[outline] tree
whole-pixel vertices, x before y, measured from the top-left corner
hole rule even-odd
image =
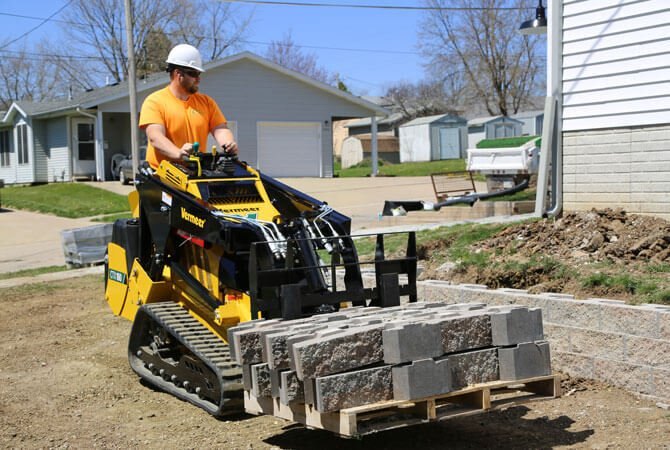
[[[266,52],[266,58],[282,66],[300,73],[327,84],[333,85],[337,84],[339,76],[335,73],[331,73],[325,68],[318,66],[317,57],[311,53],[306,53],[293,41],[291,32],[289,30],[280,41],[272,41],[269,46]]]
[[[230,47],[240,42],[250,20],[250,15],[239,14],[233,17],[240,8],[218,2],[199,0],[136,0],[132,2],[134,51],[138,62],[145,65],[144,69],[156,71],[164,68],[163,63],[172,44],[184,42],[200,47],[205,61],[219,57]],[[64,31],[69,41],[76,44],[67,46],[76,48],[78,53],[98,57],[98,64],[89,64],[86,69],[100,77],[109,77],[117,82],[126,79],[128,71],[125,38],[125,18],[123,0],[75,0],[64,15]]]
[[[421,81],[416,84],[404,81],[395,84],[388,88],[384,97],[393,105],[392,109],[403,114],[404,118],[410,120],[419,117],[448,113],[457,114],[455,107],[459,102],[445,89],[445,84],[440,80],[434,80],[430,81]]]
[[[526,4],[518,0],[426,0],[426,5],[433,8],[427,12],[419,34],[420,46],[433,72],[453,73],[456,66],[460,70],[465,84],[464,95],[469,96],[469,102],[480,102],[491,115],[510,115],[516,113],[530,102],[531,97],[539,91],[544,82],[544,58],[540,58],[541,36],[523,36],[518,33],[518,27],[529,10],[520,8]],[[460,11],[453,11],[454,7],[461,7]]]

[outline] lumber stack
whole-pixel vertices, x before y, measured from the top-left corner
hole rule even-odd
[[[501,380],[518,380],[551,374],[549,347],[544,339],[540,309],[516,306],[488,307],[482,304],[453,304],[420,302],[392,308],[347,308],[334,313],[293,320],[260,320],[243,323],[229,330],[228,337],[234,359],[242,366],[245,398],[259,404],[269,401],[288,406],[306,404],[322,414],[363,405],[391,400],[412,400],[450,393],[471,385]]]

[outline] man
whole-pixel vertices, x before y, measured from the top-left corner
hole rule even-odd
[[[195,47],[185,44],[181,44],[174,47],[170,52],[167,59],[167,71],[170,75],[170,83],[164,88],[149,95],[143,103],[140,115],[139,125],[146,133],[148,140],[146,159],[153,168],[157,168],[163,159],[178,161],[189,155],[195,142],[206,145],[208,134],[212,134],[217,143],[227,152],[237,153],[237,146],[232,133],[227,126],[226,118],[212,98],[198,92],[201,75],[204,71],[200,53]]]

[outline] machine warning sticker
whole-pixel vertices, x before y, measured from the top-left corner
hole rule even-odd
[[[115,270],[110,269],[109,274],[109,279],[118,282],[122,284],[126,284],[126,274],[123,273]]]
[[[161,192],[161,198],[162,202],[168,205],[168,206],[172,206],[172,196],[169,194],[165,192]]]

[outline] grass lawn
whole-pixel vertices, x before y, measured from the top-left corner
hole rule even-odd
[[[465,159],[455,159],[453,160],[445,160],[425,162],[409,162],[398,164],[393,164],[380,160],[378,168],[378,176],[403,176],[407,177],[414,176],[428,176],[433,173],[437,173],[455,171],[465,171]],[[334,169],[335,176],[342,177],[370,177],[372,169],[372,164],[370,160],[366,159],[358,164],[343,170],[340,163],[336,161]]]
[[[51,183],[37,186],[14,186],[3,188],[2,193],[2,203],[4,207],[56,215],[61,217],[78,218],[95,216],[126,212],[129,208],[127,197],[83,184],[75,183]]]
[[[66,265],[61,266],[49,266],[32,269],[26,269],[14,272],[0,273],[0,280],[22,277],[31,277],[46,273],[51,273],[64,271],[68,270]]]

